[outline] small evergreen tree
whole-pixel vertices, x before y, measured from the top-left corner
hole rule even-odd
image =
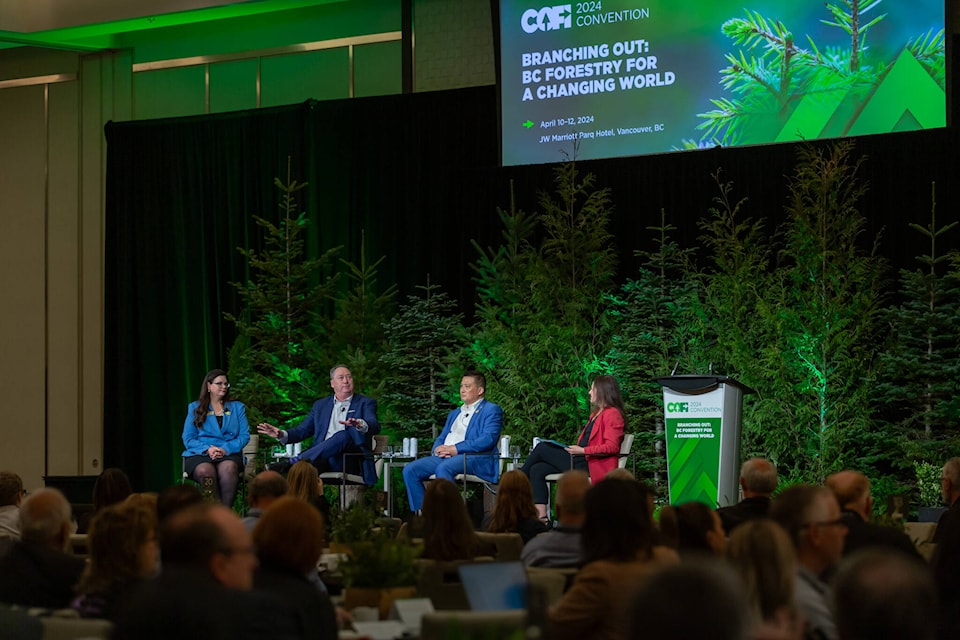
[[[384,390],[379,396],[383,421],[395,426],[399,437],[415,437],[426,443],[432,442],[443,427],[447,413],[458,398],[452,391],[453,384],[459,383],[459,372],[454,369],[461,353],[464,336],[461,313],[456,312],[457,305],[436,285],[431,285],[428,277],[426,286],[417,287],[422,293],[418,296],[409,296],[406,304],[401,305],[398,313],[383,325],[388,347],[379,362],[386,375]]]

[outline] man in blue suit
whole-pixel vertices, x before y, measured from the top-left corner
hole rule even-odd
[[[402,469],[411,510],[417,511],[421,510],[424,492],[424,482],[432,475],[453,481],[456,475],[465,472],[492,482],[497,481],[498,449],[502,419],[502,409],[497,405],[484,399],[486,377],[477,371],[469,371],[463,376],[460,387],[460,397],[464,404],[449,414],[442,432],[433,444],[432,455],[416,460]]]
[[[298,460],[310,461],[321,471],[344,471],[344,455],[346,453],[347,471],[352,472],[361,465],[365,484],[376,484],[377,476],[372,458],[354,454],[370,454],[372,447],[372,437],[380,432],[380,427],[376,414],[376,400],[353,392],[353,376],[345,365],[337,365],[330,370],[330,384],[335,394],[316,401],[307,417],[296,428],[285,431],[265,422],[258,425],[258,432],[276,438],[284,444],[294,444],[312,436],[314,440],[312,445],[298,456],[270,466],[272,470],[284,473]]]

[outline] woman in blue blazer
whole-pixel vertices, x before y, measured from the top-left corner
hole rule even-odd
[[[244,465],[242,451],[250,437],[244,404],[232,399],[229,392],[230,387],[226,373],[218,368],[207,373],[203,380],[198,400],[189,404],[182,437],[185,448],[183,453],[185,473],[203,486],[205,478],[212,478],[214,492],[225,506],[232,507],[235,499],[241,471]]]

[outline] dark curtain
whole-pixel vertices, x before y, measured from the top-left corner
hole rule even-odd
[[[231,282],[243,282],[249,274],[237,247],[261,247],[261,235],[251,215],[278,218],[278,194],[272,180],[286,177],[288,157],[293,179],[310,182],[300,201],[312,221],[308,245],[312,255],[340,245],[344,260],[359,260],[361,231],[365,231],[368,260],[386,256],[380,272],[383,286],[396,282],[402,299],[430,279],[444,288],[471,318],[475,293],[470,264],[477,257],[470,241],[496,247],[501,233],[496,208],[509,208],[512,181],[518,209],[536,211],[538,193],[552,189],[552,166],[499,168],[496,93],[493,86],[452,91],[309,103],[287,107],[189,118],[108,124],[106,255],[104,436],[106,465],[124,467],[139,489],[159,490],[180,476],[181,432],[188,402],[196,398],[205,371],[227,366],[226,354],[236,334],[222,314],[241,311]],[[766,218],[772,228],[781,220],[796,149],[790,144],[583,162],[580,169],[597,174],[597,186],[611,186],[617,209],[611,226],[621,258],[620,277],[625,280],[636,272],[635,249],[654,249],[649,226],[658,225],[663,207],[681,245],[695,245],[699,232],[695,222],[706,214],[718,192],[712,175],[722,166],[721,180],[733,180],[737,197],[750,196],[743,215]],[[957,135],[952,129],[857,139],[857,153],[868,155],[863,175],[872,185],[861,209],[871,223],[866,239],[885,229],[882,252],[895,265],[907,266],[928,247],[905,225],[910,221],[928,224],[930,181],[938,182],[938,211],[953,212]]]

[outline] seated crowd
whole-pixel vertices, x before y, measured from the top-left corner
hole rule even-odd
[[[928,562],[902,531],[871,523],[873,501],[867,476],[850,470],[829,476],[823,487],[800,484],[777,490],[776,468],[769,460],[746,460],[741,471],[742,503],[715,510],[696,501],[664,507],[654,514],[651,489],[622,470],[593,482],[585,469],[566,470],[556,485],[556,526],[542,524],[529,478],[518,469],[502,475],[495,505],[481,528],[493,532],[513,532],[523,539],[522,561],[526,566],[573,571],[564,593],[550,605],[544,620],[544,638],[698,638],[765,639],[960,638],[960,458],[953,458],[943,467],[943,497],[951,506],[938,524],[935,553]],[[243,521],[232,509],[205,501],[195,485],[174,485],[158,495],[133,493],[113,504],[101,504],[89,522],[87,559],[71,554],[68,543],[75,527],[69,503],[57,489],[46,488],[26,495],[18,475],[0,471],[0,603],[0,622],[29,608],[72,608],[81,616],[111,620],[114,638],[223,637],[334,638],[349,615],[335,608],[316,567],[324,548],[328,506],[320,501],[316,468],[305,463],[307,479],[298,487],[275,471],[264,471],[249,483],[250,514]],[[468,562],[497,553],[478,536],[456,483],[440,477],[426,483],[415,534],[422,539],[422,557],[441,562]],[[107,479],[116,484],[117,469]]]

